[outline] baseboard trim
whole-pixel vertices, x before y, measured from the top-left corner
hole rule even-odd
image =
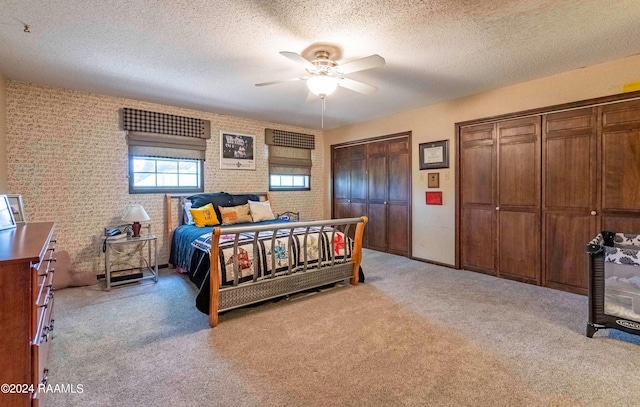
[[[455,269],[457,268],[453,265],[445,263],[435,261],[421,258],[412,256],[410,258],[413,260],[436,265],[450,268]]]

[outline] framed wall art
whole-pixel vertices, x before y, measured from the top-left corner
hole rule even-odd
[[[449,168],[449,140],[442,140],[433,142],[419,144],[419,158],[420,170],[430,169]]]
[[[254,135],[248,135],[222,131],[220,133],[220,169],[226,169],[249,170],[255,170],[255,161],[256,147],[255,143],[256,139]]]
[[[17,224],[26,223],[26,219],[22,197],[20,194],[7,194],[7,196],[9,203],[14,219]]]
[[[429,173],[427,174],[428,180],[428,188],[439,188],[439,173]]]
[[[16,227],[16,224],[7,195],[0,195],[0,230],[2,230]]]

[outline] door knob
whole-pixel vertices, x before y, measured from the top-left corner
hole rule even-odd
[[[384,201],[383,204],[386,205],[388,204],[387,201]]]
[[[497,212],[498,211],[500,210],[500,209],[499,205],[498,207],[495,208]]]
[[[589,213],[593,216],[597,215],[597,212],[596,211],[592,211]]]

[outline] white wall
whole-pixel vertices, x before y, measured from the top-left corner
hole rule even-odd
[[[6,112],[7,108],[6,97],[6,79],[0,72],[0,194],[4,194],[8,192],[7,187],[7,147],[6,124]]]
[[[413,243],[412,252],[414,257],[454,265],[455,259],[455,123],[480,118],[598,97],[621,93],[624,83],[634,82],[640,80],[640,55],[625,58],[506,87],[465,98],[428,106],[360,124],[324,131],[326,165],[325,172],[328,193],[325,202],[325,216],[331,216],[331,184],[330,145],[343,142],[412,130],[412,189]],[[443,139],[450,139],[450,168],[446,170],[420,171],[418,160],[418,144]],[[443,206],[425,205],[426,172],[440,172],[440,189],[443,193]]]

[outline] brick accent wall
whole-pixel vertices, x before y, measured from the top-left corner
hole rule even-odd
[[[273,212],[299,211],[305,219],[322,219],[326,186],[323,178],[324,166],[322,131],[282,125],[120,98],[74,91],[14,81],[7,81],[7,150],[8,172],[7,180],[9,192],[22,194],[28,221],[56,221],[57,248],[70,252],[73,271],[93,271],[97,274],[104,273],[104,259],[101,240],[104,226],[124,223],[120,221],[129,203],[141,203],[151,218],[152,230],[158,237],[159,264],[168,263],[170,243],[164,236],[164,194],[128,194],[128,153],[125,133],[120,126],[120,108],[128,107],[210,120],[212,138],[208,140],[205,167],[205,192],[268,192],[268,148],[264,143],[264,128],[273,128],[316,135],[316,149],[312,151],[311,191],[297,192],[275,192],[271,194]],[[220,130],[256,135],[256,171],[219,170]]]

